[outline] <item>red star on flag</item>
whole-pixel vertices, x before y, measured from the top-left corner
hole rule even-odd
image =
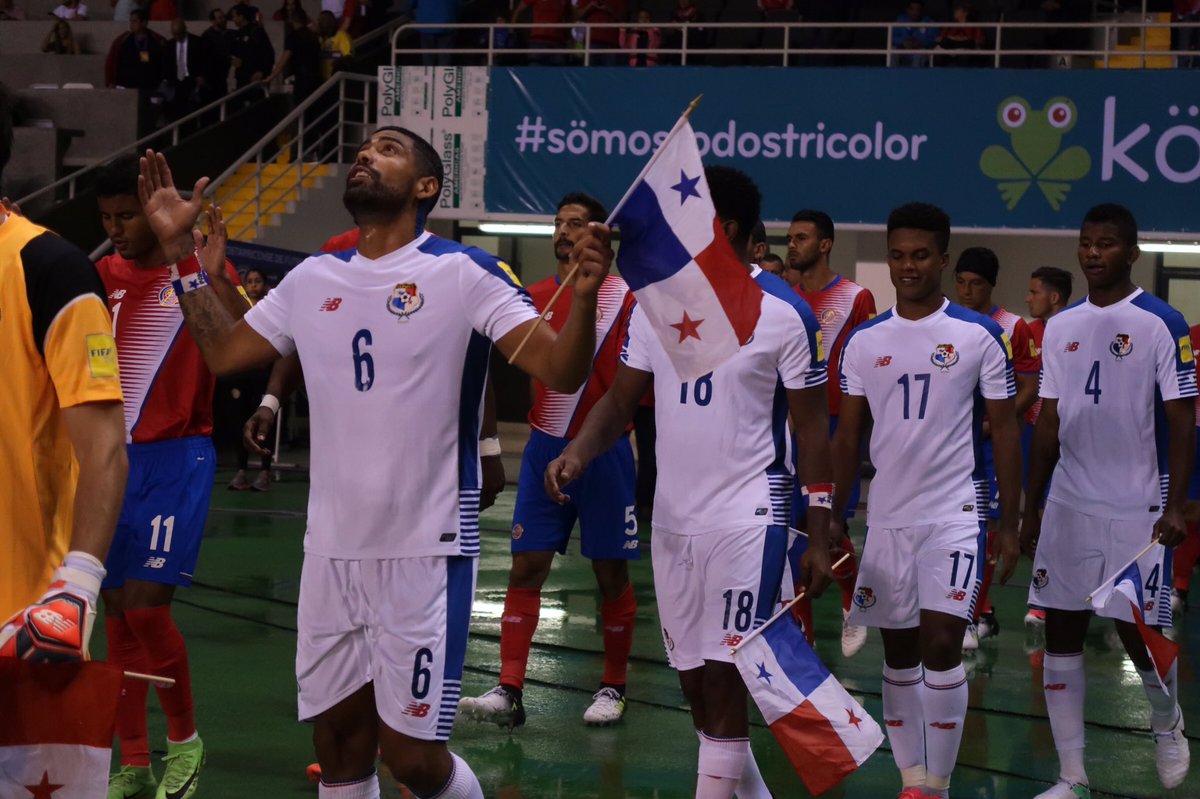
[[[687,338],[692,337],[701,340],[698,331],[699,325],[703,323],[704,319],[690,319],[685,310],[681,323],[671,324],[670,326],[678,330],[680,335],[679,339],[679,343],[683,343]]]
[[[860,725],[862,721],[862,719],[856,716],[851,708],[846,708],[848,715],[848,719],[849,723],[856,727],[856,729],[861,729]]]
[[[32,794],[32,799],[53,799],[52,794],[64,786],[62,785],[49,783],[48,772],[44,770],[41,783],[37,785],[28,785],[23,787]]]

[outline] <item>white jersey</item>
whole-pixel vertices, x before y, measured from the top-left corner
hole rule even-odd
[[[491,343],[538,314],[507,266],[485,252],[424,233],[406,246],[373,261],[355,252],[313,255],[292,270],[272,292],[246,314],[245,321],[284,355],[297,351],[304,370],[311,411],[311,482],[305,552],[337,559],[478,555],[480,475],[478,437]]]
[[[1167,303],[1138,289],[1122,301],[1101,309],[1085,299],[1054,315],[1047,323],[1042,350],[1041,398],[1058,400],[1060,458],[1053,476],[1048,498],[1090,515],[1118,519],[1155,517],[1162,512],[1168,479],[1165,419],[1161,415],[1161,401],[1197,396],[1195,365],[1188,328],[1182,316]]]
[[[874,423],[869,454],[877,470],[868,495],[868,524],[873,527],[894,528],[963,520],[978,520],[987,512],[988,484],[981,452],[984,399],[999,400],[1016,396],[1011,348],[999,325],[987,317],[944,300],[939,310],[915,322],[901,317],[892,309],[853,330],[843,350],[840,372],[843,393],[867,398]]]
[[[779,278],[756,269],[752,276],[764,291],[761,313],[751,341],[711,373],[691,382],[681,381],[641,307],[634,307],[629,336],[622,358],[627,367],[654,373],[657,477],[652,527],[679,535],[693,535],[765,525],[788,525],[794,472],[787,424],[788,406],[784,389],[801,389],[826,384],[827,372],[821,348],[819,324],[808,305]]]

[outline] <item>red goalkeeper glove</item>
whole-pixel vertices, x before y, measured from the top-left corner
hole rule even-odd
[[[73,551],[68,553],[62,565],[55,572],[49,589],[37,602],[14,615],[0,627],[0,656],[40,662],[70,662],[90,659],[88,645],[96,613],[95,608],[105,570],[98,559],[84,552]]]

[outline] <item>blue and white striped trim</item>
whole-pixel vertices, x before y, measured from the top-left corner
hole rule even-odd
[[[795,479],[793,475],[787,473],[777,474],[768,474],[769,492],[772,509],[772,524],[786,526],[790,524],[791,513],[792,488]]]
[[[988,522],[989,516],[991,496],[991,484],[989,480],[974,480],[975,493],[976,497],[975,502],[975,508],[979,521],[985,524]]]
[[[480,554],[480,530],[479,521],[481,489],[459,489],[459,511],[460,553],[465,556],[476,556]]]
[[[1169,489],[1170,477],[1168,473],[1161,473],[1159,477],[1160,510],[1165,509],[1167,502]]]
[[[450,736],[462,691],[462,685],[461,680],[445,679],[443,683],[441,702],[439,709],[436,733],[436,740],[448,740]]]

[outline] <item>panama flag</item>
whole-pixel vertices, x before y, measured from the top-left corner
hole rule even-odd
[[[116,710],[123,675],[120,668],[102,661],[77,664],[36,664],[14,659],[0,659],[0,797],[20,797],[24,799],[93,799],[106,795]]]
[[[694,133],[684,114],[614,211],[610,221],[619,228],[621,237],[617,258],[619,271],[636,296],[681,380],[693,380],[712,371],[752,338],[761,310],[762,292],[732,248],[716,216]]]
[[[1179,646],[1146,623],[1143,610],[1147,606],[1142,590],[1143,584],[1136,559],[1114,579],[1107,582],[1092,594],[1091,599],[1094,609],[1099,615],[1135,624],[1153,662],[1163,690],[1169,693],[1166,684],[1170,670],[1178,658]]]
[[[879,725],[830,673],[810,647],[793,615],[789,604],[757,631],[748,636],[734,652],[734,660],[752,697],[786,755],[810,793],[817,795],[834,786],[868,759],[883,741],[884,735]]]

